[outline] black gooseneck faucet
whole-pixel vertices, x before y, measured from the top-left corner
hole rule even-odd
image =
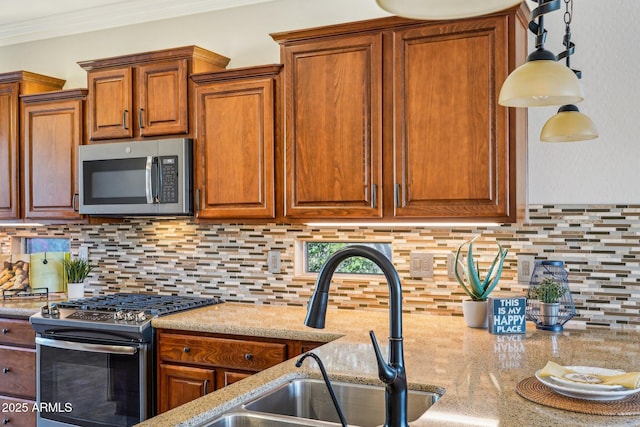
[[[328,293],[332,277],[338,266],[345,260],[352,257],[361,257],[371,260],[382,270],[388,283],[390,297],[389,318],[390,322],[389,351],[389,362],[385,362],[373,331],[369,332],[374,349],[378,367],[379,379],[385,383],[385,393],[386,415],[385,427],[407,427],[407,381],[404,363],[402,329],[402,295],[400,279],[396,270],[391,262],[385,255],[373,248],[362,245],[353,245],[340,250],[333,254],[324,264],[319,274],[314,292],[309,302],[305,325],[315,328],[324,328],[328,301]]]

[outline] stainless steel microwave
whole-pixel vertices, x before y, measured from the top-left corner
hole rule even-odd
[[[84,214],[123,216],[145,215],[158,216],[193,215],[192,187],[193,183],[192,160],[193,140],[184,138],[182,139],[170,139],[90,144],[79,146],[79,174],[80,196],[79,213]]]

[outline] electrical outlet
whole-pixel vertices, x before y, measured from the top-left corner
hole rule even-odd
[[[267,261],[268,267],[268,271],[275,274],[281,272],[281,255],[279,251],[272,250],[268,252]]]
[[[434,255],[432,253],[422,252],[410,252],[410,276],[414,278],[432,278],[433,276]]]
[[[80,246],[78,250],[78,258],[85,260],[88,260],[88,247],[86,246]]]
[[[530,255],[522,254],[517,256],[517,278],[519,283],[528,283],[531,278],[535,264],[535,255]]]
[[[457,268],[455,256],[452,252],[447,255],[447,274],[449,279],[452,280],[456,280],[455,270]]]

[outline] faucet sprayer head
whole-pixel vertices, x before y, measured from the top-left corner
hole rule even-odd
[[[328,293],[316,290],[313,294],[309,301],[306,318],[305,319],[305,325],[317,329],[323,329],[325,325],[326,312],[328,303]]]

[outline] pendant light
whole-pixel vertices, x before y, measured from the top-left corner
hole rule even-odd
[[[475,0],[471,1],[467,0],[376,0],[378,5],[383,9],[396,15],[408,18],[431,20],[448,19],[457,19],[482,15],[506,9],[520,3],[524,0]]]
[[[560,8],[560,0],[538,0],[538,7],[532,11],[529,28],[536,36],[536,50],[529,55],[526,63],[517,68],[507,77],[501,89],[498,101],[500,105],[511,107],[530,107],[556,105],[571,104],[579,102],[584,98],[581,85],[576,75],[569,69],[557,61],[556,56],[544,48],[547,32],[544,28],[544,15]]]
[[[594,139],[598,137],[598,133],[594,123],[588,116],[580,112],[578,108],[572,104],[561,106],[557,114],[552,117],[546,122],[541,131],[540,139],[544,142],[571,142],[589,140]],[[575,50],[575,44],[571,40],[570,24],[573,16],[573,5],[572,0],[564,0],[565,4],[565,12],[564,16],[565,28],[565,32],[563,43],[566,49],[558,55],[557,60],[566,59],[566,67],[571,70],[580,79],[582,75],[581,71],[571,69],[570,64],[570,56],[574,54]]]

